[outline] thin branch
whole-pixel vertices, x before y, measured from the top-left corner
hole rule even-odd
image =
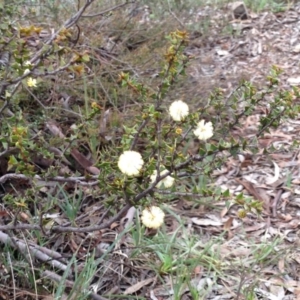
[[[50,178],[43,178],[38,175],[36,175],[32,178],[27,176],[23,174],[18,174],[10,173],[4,175],[0,177],[0,184],[12,179],[21,179],[30,181],[35,180],[37,180],[44,181],[46,186],[49,182],[53,181],[60,182],[69,182],[78,184],[84,186],[93,186],[98,184],[98,176],[92,176],[89,178],[97,181],[87,182],[87,178],[82,176],[80,177],[68,177],[58,176]]]
[[[68,28],[72,26],[77,23],[77,22],[87,8],[89,6],[95,1],[93,0],[87,0],[85,4],[86,5],[83,5],[81,9],[72,17],[64,23],[64,28]]]
[[[42,261],[48,263],[54,267],[64,271],[67,270],[67,266],[64,264],[56,260],[44,253],[34,247],[30,245],[28,248],[30,250],[30,254]],[[0,231],[0,240],[3,244],[7,244],[14,248],[18,248],[21,252],[26,253],[28,253],[27,246],[24,242],[18,239],[9,237],[10,236],[4,233],[5,232]]]
[[[11,259],[9,250],[7,253],[7,260],[11,271],[11,275],[13,288],[13,296],[15,300],[16,298],[16,288],[15,279],[14,270]]]
[[[52,232],[84,232],[82,233],[92,232],[107,228],[113,223],[119,219],[120,219],[122,215],[126,213],[127,211],[131,206],[130,204],[126,204],[117,214],[106,222],[100,225],[95,225],[84,227],[71,227],[57,226],[53,226],[51,229]],[[41,229],[40,225],[24,224],[20,224],[12,225],[14,224],[10,225],[1,225],[0,228],[0,233],[1,235],[1,231],[14,230],[41,230]]]
[[[183,29],[187,28],[185,26],[181,21],[175,14],[171,9],[170,3],[168,0],[168,6],[170,14],[171,14],[180,25]]]
[[[130,2],[126,2],[128,1],[124,2],[126,3],[120,4],[105,10],[98,13],[93,14],[89,15],[84,15],[80,16],[83,18],[90,18],[98,16],[103,15],[117,9],[127,5],[128,4],[134,3],[134,1]]]

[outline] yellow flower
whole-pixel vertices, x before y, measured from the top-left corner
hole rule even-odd
[[[175,36],[183,40],[188,40],[188,33],[186,31],[182,31],[176,30],[176,32],[174,32]]]
[[[244,218],[246,217],[247,213],[245,210],[241,209],[239,210],[238,210],[237,214],[239,218],[243,219]]]
[[[91,103],[91,107],[96,110],[99,109],[101,109],[101,107],[98,103],[97,105],[97,101],[96,103],[95,101]]]
[[[29,77],[27,81],[28,88],[29,87],[36,87],[37,85],[37,80],[30,77]]]
[[[171,187],[174,183],[175,180],[174,177],[170,176],[167,176],[158,182],[156,186],[158,188],[167,188]],[[155,182],[155,181],[157,177],[157,171],[156,169],[150,177],[151,181],[151,183]],[[169,172],[167,171],[169,170],[164,170],[160,172],[160,176],[162,176]]]
[[[182,128],[178,127],[175,129],[176,134],[181,135],[183,131]]]
[[[185,117],[187,117],[189,113],[189,108],[187,104],[181,100],[176,100],[178,101],[174,101],[169,108],[169,113],[174,121],[181,121],[185,119]]]
[[[164,213],[159,207],[155,206],[151,206],[150,208],[147,208],[142,211],[141,221],[146,227],[156,229],[160,227],[163,224],[165,215]]]
[[[194,133],[199,140],[204,140],[204,141],[212,137],[213,135],[213,126],[211,122],[207,122],[205,125],[205,120],[201,120],[197,125],[196,130],[195,128]]]
[[[119,157],[118,166],[122,173],[123,173],[129,176],[138,176],[143,166],[144,162],[142,158],[141,154],[135,151],[124,151],[124,153]]]

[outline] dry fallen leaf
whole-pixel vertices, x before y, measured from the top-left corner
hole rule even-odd
[[[299,85],[300,83],[300,77],[291,77],[287,79],[287,82],[291,85]]]
[[[209,219],[208,218],[204,219],[200,219],[200,218],[193,217],[192,219],[191,217],[192,222],[197,225],[204,226],[221,226],[224,224],[221,221]]]
[[[266,213],[270,213],[270,208],[271,210],[270,203],[270,196],[261,188],[257,188],[250,182],[243,179],[243,180],[236,178],[235,180],[239,183],[243,185],[244,187],[248,192],[248,193],[254,197],[254,199],[261,201],[263,203],[263,207]]]
[[[224,228],[223,226],[224,230],[230,231],[231,225],[232,227],[233,220],[234,218],[233,217],[229,217],[227,221],[224,223]]]
[[[146,285],[147,285],[155,280],[155,277],[151,277],[153,278],[149,278],[141,281],[128,288],[124,291],[124,295],[127,295],[132,294],[136,292]]]
[[[270,185],[275,183],[279,178],[280,174],[280,169],[278,165],[273,161],[274,169],[274,176],[272,177],[267,177],[266,180],[266,184]]]

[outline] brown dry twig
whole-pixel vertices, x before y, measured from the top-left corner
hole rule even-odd
[[[54,267],[64,271],[67,270],[67,265],[64,264],[50,256],[51,252],[46,253],[42,252],[40,246],[39,248],[35,247],[31,242],[27,249],[27,247],[26,243],[19,239],[13,238],[3,232],[0,231],[0,242],[3,242],[2,243],[18,249],[25,254],[27,253],[29,248],[32,255],[40,260],[48,263]],[[57,255],[58,253],[53,252],[55,257],[59,257]]]
[[[0,177],[0,184],[2,184],[9,180],[18,179],[26,180],[31,181],[39,181],[39,186],[43,185],[40,183],[44,183],[45,186],[50,184],[51,186],[51,181],[54,182],[67,182],[74,183],[78,185],[87,186],[94,186],[98,184],[98,176],[91,176],[89,179],[95,180],[91,182],[87,182],[87,178],[82,176],[78,177],[68,177],[58,176],[50,178],[42,178],[41,176],[37,175],[34,176],[33,179],[23,174],[18,174],[10,173],[4,175]]]
[[[97,13],[89,15],[83,15],[80,17],[85,18],[90,18],[106,14],[117,9],[132,3],[135,3],[135,1],[131,1],[131,2],[126,1],[126,2],[112,7],[110,8]]]
[[[66,227],[62,225],[57,226],[53,226],[51,229],[52,232],[82,232],[84,233],[96,231],[107,228],[113,223],[120,219],[127,211],[131,206],[130,204],[126,204],[115,216],[111,218],[106,222],[100,225],[95,225],[84,227]],[[41,226],[36,224],[35,225],[29,224],[19,224],[13,225],[1,225],[0,227],[0,231],[17,230],[41,230]]]

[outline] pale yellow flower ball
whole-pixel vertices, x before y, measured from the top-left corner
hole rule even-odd
[[[25,75],[31,72],[30,71],[29,69],[25,69],[23,74]]]
[[[177,100],[172,103],[169,108],[169,113],[173,120],[176,121],[181,121],[185,119],[185,117],[187,117],[189,113],[189,108],[187,104],[181,100]]]
[[[147,208],[142,211],[141,221],[146,227],[156,229],[160,227],[163,224],[165,215],[164,213],[159,207],[155,206],[151,206],[150,208]]]
[[[157,183],[156,187],[159,188],[163,188],[161,187],[168,188],[172,186],[173,186],[175,180],[174,177],[170,176],[167,176]],[[155,181],[157,177],[157,171],[156,169],[150,177],[151,181],[151,183],[155,182]],[[169,170],[164,170],[160,172],[160,176],[162,176],[169,172],[167,171]]]
[[[30,77],[29,77],[27,81],[28,88],[29,87],[36,87],[37,85],[37,80]]]
[[[118,166],[122,173],[123,173],[129,176],[138,176],[143,166],[144,162],[140,153],[135,151],[124,151],[122,155],[119,158],[118,162]]]
[[[194,131],[195,136],[200,140],[204,140],[205,141],[213,136],[213,126],[211,122],[207,122],[205,125],[205,120],[201,120],[197,125],[196,129]]]

